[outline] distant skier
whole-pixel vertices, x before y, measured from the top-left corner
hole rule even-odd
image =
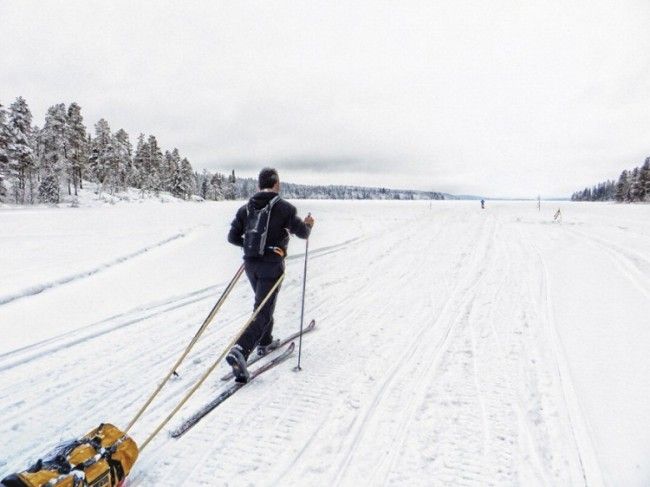
[[[304,239],[308,238],[315,220],[309,215],[302,220],[298,217],[296,208],[280,197],[280,182],[277,170],[270,168],[263,168],[258,176],[259,192],[250,198],[249,202],[238,210],[232,222],[227,241],[244,249],[245,272],[255,293],[255,309],[262,302],[285,269],[285,260],[290,233]],[[246,362],[252,351],[257,347],[257,353],[263,355],[278,347],[279,340],[273,340],[273,314],[279,287],[227,355],[226,360],[233,370],[237,382],[247,382],[249,378]]]
[[[484,209],[485,209],[485,201],[483,198],[480,203],[481,203],[481,208]]]

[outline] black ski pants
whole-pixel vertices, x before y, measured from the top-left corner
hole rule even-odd
[[[247,358],[257,345],[267,345],[272,342],[273,320],[273,315],[280,286],[278,286],[271,297],[262,308],[255,319],[247,328],[237,343],[243,350]],[[284,261],[273,262],[254,260],[245,261],[245,271],[255,294],[254,310],[256,309],[265,298],[273,286],[284,272],[285,266]]]

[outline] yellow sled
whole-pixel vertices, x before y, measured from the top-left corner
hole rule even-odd
[[[23,472],[10,475],[2,480],[1,486],[7,487],[122,487],[124,480],[131,470],[138,456],[138,448],[134,440],[113,425],[105,423],[90,432],[80,439],[69,442],[57,448],[48,460],[40,460]]]

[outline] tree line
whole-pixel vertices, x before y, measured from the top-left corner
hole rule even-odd
[[[234,170],[229,174],[204,170],[200,173],[194,171],[188,159],[182,156],[177,148],[163,151],[154,135],[139,134],[134,149],[127,132],[123,128],[113,132],[108,122],[102,118],[95,124],[93,134],[87,131],[79,104],[73,102],[68,106],[62,103],[51,106],[46,113],[43,128],[32,125],[32,114],[24,98],[18,97],[7,109],[0,104],[0,202],[10,202],[18,204],[59,203],[66,196],[77,196],[85,181],[96,183],[97,192],[116,194],[133,187],[145,193],[157,195],[161,192],[168,192],[179,198],[189,199],[195,195],[205,200],[229,200],[250,198],[257,190],[257,181],[252,178],[237,178]],[[307,185],[282,183],[282,191],[285,198],[304,199],[380,199],[406,200],[425,199],[446,199],[442,193],[421,191],[336,185]]]
[[[612,201],[632,203],[637,202],[650,202],[650,157],[645,159],[644,164],[631,170],[624,170],[619,177],[618,181],[609,180],[598,184],[590,188],[588,187],[581,191],[577,191],[572,195],[571,200],[576,201]]]
[[[155,193],[167,191],[175,196],[186,199],[194,193],[195,175],[189,160],[181,155],[177,149],[163,151],[154,135],[139,135],[134,149],[127,132],[123,129],[112,132],[108,122],[102,118],[94,125],[94,134],[88,133],[78,104],[73,102],[67,107],[62,103],[51,106],[46,113],[43,127],[32,126],[32,115],[25,98],[19,97],[7,109],[0,104],[0,201],[13,202],[18,204],[59,203],[64,194],[77,195],[85,180],[97,183],[99,190],[113,194],[131,187]]]
[[[317,199],[396,200],[445,200],[445,194],[437,192],[410,190],[397,190],[385,188],[379,188],[339,185],[308,185],[282,182],[282,196],[288,199]],[[202,174],[196,174],[196,181],[197,195],[206,200],[239,199],[248,199],[258,191],[256,179],[236,177],[234,169],[227,177],[220,173],[214,173],[204,170]]]

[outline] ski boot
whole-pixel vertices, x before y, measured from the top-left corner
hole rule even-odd
[[[276,340],[272,340],[269,344],[265,345],[258,345],[257,348],[257,355],[260,356],[264,356],[276,349],[279,348],[280,344],[280,339],[274,339]]]
[[[232,368],[233,374],[235,377],[235,381],[239,383],[247,383],[250,377],[250,374],[247,369],[247,360],[243,352],[243,350],[239,345],[235,345],[230,351],[226,357],[226,361]]]

